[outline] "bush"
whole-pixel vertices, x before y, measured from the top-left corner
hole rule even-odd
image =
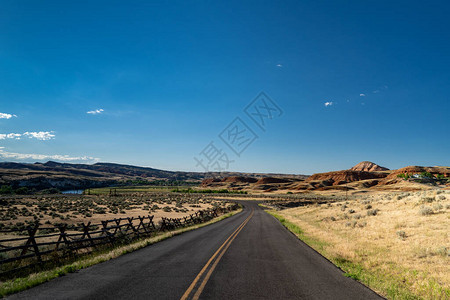
[[[375,216],[377,215],[379,210],[377,209],[371,209],[367,211],[367,215],[370,216]]]
[[[0,189],[0,194],[12,194],[13,192],[13,190],[11,186],[7,185],[3,185]]]
[[[40,194],[60,194],[60,190],[56,188],[48,188],[50,189],[45,189],[40,191]]]
[[[402,173],[397,175],[398,178],[402,178],[406,180],[410,178],[410,175],[406,173]]]
[[[425,203],[431,203],[435,201],[435,198],[433,197],[424,197],[423,199],[422,197],[422,202]]]
[[[434,176],[429,172],[422,172],[421,175],[422,177],[427,178],[434,178]]]
[[[30,194],[30,192],[28,188],[26,187],[21,187],[15,190],[16,195],[17,194],[22,195],[26,195]]]
[[[404,239],[407,237],[406,232],[404,231],[397,231],[396,233],[399,238]]]
[[[422,206],[419,211],[419,214],[423,216],[429,215],[433,214],[433,209],[427,206]]]
[[[436,203],[433,205],[433,209],[437,211],[443,209],[443,205],[438,203]]]

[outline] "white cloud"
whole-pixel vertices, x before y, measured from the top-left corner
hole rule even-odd
[[[2,113],[0,113],[0,119],[9,119],[13,117],[18,117],[14,114]]]
[[[8,134],[0,134],[0,140],[9,139],[15,139],[19,140],[21,138],[22,134],[10,133]]]
[[[332,106],[333,104],[333,102],[326,102],[324,103],[325,107]]]
[[[96,162],[100,160],[97,158],[87,156],[73,157],[72,157],[68,155],[54,155],[34,154],[30,154],[18,153],[3,151],[4,147],[0,147],[0,158],[8,159],[25,160],[41,160],[70,161],[85,161]]]
[[[30,138],[34,138],[40,140],[48,140],[56,138],[54,137],[56,136],[52,133],[54,132],[45,132],[39,131],[41,132],[26,132],[22,135],[27,136]]]
[[[100,114],[105,111],[103,110],[105,109],[95,109],[97,110],[88,111],[87,114]]]
[[[373,93],[376,94],[380,92],[379,90],[374,90]]]
[[[276,66],[281,68],[282,67],[284,66],[281,64],[277,64]]]
[[[365,97],[366,95],[362,93],[358,96]]]
[[[10,139],[14,139],[19,140],[23,137],[27,136],[30,138],[34,138],[40,140],[47,140],[54,139],[55,135],[51,132],[44,132],[40,131],[42,132],[26,132],[22,134],[18,133],[16,133],[0,134],[0,140]]]

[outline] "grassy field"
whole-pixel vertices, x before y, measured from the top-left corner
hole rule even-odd
[[[111,193],[123,194],[126,193],[130,193],[161,192],[169,192],[176,188],[183,189],[188,189],[192,186],[169,186],[147,185],[143,185],[141,186],[126,186],[116,187],[94,188],[86,190],[85,193],[89,193],[92,195],[108,195]]]
[[[197,211],[222,205],[225,202],[200,194],[182,194],[166,192],[139,193],[135,192],[124,195],[113,196],[103,195],[56,195],[12,196],[1,199],[0,216],[0,230],[23,229],[38,221],[42,224],[52,224],[65,223],[70,225],[90,221],[94,223],[104,220],[117,218],[153,215],[155,222],[159,221],[162,217],[177,218],[191,214]]]
[[[438,190],[431,191],[375,194],[366,196],[360,196],[359,199],[326,204],[306,206],[271,212],[287,227],[307,243],[344,270],[348,276],[359,280],[390,299],[450,299],[450,191]]]

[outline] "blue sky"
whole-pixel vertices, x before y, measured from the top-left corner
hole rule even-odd
[[[409,165],[450,165],[449,99],[450,81],[450,6],[447,2],[380,1],[126,1],[1,1],[0,13],[0,160],[29,162],[50,160],[91,163],[98,161],[132,164],[171,170],[203,171],[195,162],[210,141],[233,161],[227,170],[253,172],[310,173],[348,168],[365,159],[393,169]],[[259,137],[238,157],[218,136],[237,116]],[[282,110],[282,115],[268,121],[264,132],[245,114],[244,109],[263,90]]]

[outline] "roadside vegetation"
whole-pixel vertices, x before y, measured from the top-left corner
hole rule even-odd
[[[308,244],[343,270],[346,276],[358,280],[389,299],[450,299],[450,191],[437,189],[426,191],[376,194],[361,196],[354,200],[320,204],[312,204],[300,207],[268,211],[273,215],[291,231]]]
[[[20,195],[49,194],[59,194],[60,190],[56,188],[51,188],[47,189],[39,190],[32,188],[31,189],[27,187],[20,187],[14,188],[10,185],[2,185],[0,188],[0,195]]]
[[[191,193],[210,194],[248,194],[248,192],[246,191],[233,190],[223,189],[214,190],[212,189],[194,189],[190,188],[186,189],[180,189],[176,188],[178,189],[173,189],[172,192],[181,193]]]
[[[115,218],[154,215],[157,222],[161,217],[180,217],[200,210],[219,206],[222,202],[203,195],[189,194],[179,194],[163,192],[155,192],[151,193],[138,193],[120,194],[116,196],[102,195],[49,195],[15,196],[0,199],[0,230],[13,230],[26,228],[38,222],[49,225],[57,225],[62,222],[71,226],[87,220],[94,222]]]
[[[166,239],[183,233],[189,231],[210,225],[217,222],[234,215],[241,211],[243,209],[238,209],[238,210],[222,215],[207,222],[186,227],[167,232],[162,232],[158,233],[154,236],[125,245],[121,245],[115,248],[94,252],[64,266],[57,266],[55,262],[55,267],[49,270],[35,273],[25,277],[0,282],[0,297],[4,297],[11,294],[19,292],[51,280],[55,278],[63,276],[91,266],[120,256],[137,250]]]

